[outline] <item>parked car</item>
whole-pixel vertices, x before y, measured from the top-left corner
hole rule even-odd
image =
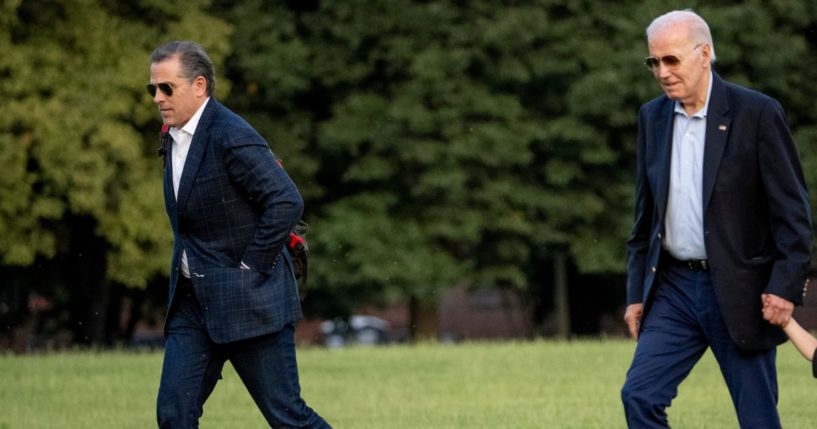
[[[347,345],[355,345],[370,346],[388,343],[389,335],[390,325],[387,321],[377,317],[364,315],[353,315],[347,320],[339,318],[322,322],[320,327],[324,340],[324,345],[329,348],[343,347]]]

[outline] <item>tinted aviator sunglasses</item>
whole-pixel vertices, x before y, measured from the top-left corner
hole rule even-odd
[[[152,84],[146,84],[147,90],[151,97],[155,97],[157,89],[167,96],[170,97],[173,93],[173,87],[168,83],[160,83],[156,85]]]
[[[651,71],[656,71],[662,62],[666,66],[672,68],[677,67],[681,62],[682,58],[675,55],[668,55],[660,57],[649,56],[644,59],[644,63],[647,68]],[[695,46],[692,50],[693,52],[700,47],[703,46],[703,42]]]

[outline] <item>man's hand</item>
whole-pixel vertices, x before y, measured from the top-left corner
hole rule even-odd
[[[770,323],[777,326],[785,326],[790,320],[794,307],[793,303],[776,295],[763,293],[761,297],[763,303],[763,307],[762,311],[764,319]]]
[[[638,335],[640,323],[643,312],[643,303],[635,303],[627,306],[625,311],[624,320],[628,327],[630,333],[634,340],[638,340]]]

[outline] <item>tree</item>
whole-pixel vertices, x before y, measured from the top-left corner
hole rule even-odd
[[[72,322],[76,339],[101,342],[112,296],[119,286],[140,288],[165,277],[171,238],[161,201],[161,168],[154,151],[159,119],[144,91],[150,49],[171,39],[192,39],[203,43],[219,68],[217,94],[265,135],[306,198],[312,250],[308,311],[326,316],[342,315],[362,303],[412,302],[419,315],[448,286],[501,287],[562,298],[568,290],[554,291],[550,279],[584,275],[622,275],[626,242],[632,220],[633,176],[637,108],[661,92],[641,63],[646,53],[644,29],[657,15],[681,6],[675,0],[622,1],[544,0],[489,2],[387,0],[381,1],[195,1],[180,5],[154,0],[123,2],[84,0],[69,5],[34,0],[4,2],[0,11],[0,97],[0,263],[11,278],[0,297],[17,314],[0,316],[8,327],[28,310],[21,289],[32,283],[35,291],[74,309]],[[817,90],[817,73],[806,60],[817,52],[817,4],[804,0],[691,2],[712,27],[718,59],[715,69],[726,78],[771,94],[786,108],[812,192],[817,182],[817,115],[812,106]],[[31,281],[41,271],[50,274],[47,281]]]
[[[200,12],[206,1],[178,6],[151,1],[129,3],[84,0],[68,4],[40,1],[4,2],[0,42],[4,54],[0,60],[0,94],[4,100],[0,122],[0,244],[0,264],[21,267],[34,272],[48,270],[56,273],[44,293],[70,310],[75,342],[98,343],[106,340],[112,284],[143,288],[152,277],[166,273],[171,239],[162,205],[161,166],[155,151],[159,118],[143,88],[148,76],[148,57],[151,49],[167,38],[193,38],[208,46],[216,61],[226,53],[229,26]]]
[[[420,2],[392,0],[374,3],[365,1],[276,3],[248,2],[229,8],[229,20],[237,25],[229,71],[237,87],[230,101],[245,108],[285,160],[305,192],[315,245],[313,286],[339,306],[348,309],[355,303],[416,298],[433,300],[440,290],[463,280],[477,287],[497,285],[525,290],[536,272],[569,261],[583,274],[623,273],[625,243],[631,224],[636,117],[638,106],[661,93],[641,63],[645,54],[644,28],[656,15],[677,7],[673,2],[599,2],[546,0],[510,2],[499,8],[491,2]],[[766,90],[806,112],[813,88],[803,89],[800,78],[814,73],[794,62],[814,51],[814,7],[800,0],[704,6],[699,10],[713,26],[726,77]],[[745,31],[747,22],[764,31]],[[744,80],[744,70],[758,70]],[[395,262],[406,270],[390,270]]]
[[[250,23],[237,27],[231,77],[244,91],[233,92],[233,102],[255,112],[255,121],[289,165],[303,169],[308,207],[316,248],[313,279],[328,295],[354,300],[434,299],[438,291],[459,281],[525,289],[532,246],[564,247],[591,268],[606,269],[621,259],[576,238],[573,230],[592,237],[592,232],[576,228],[590,221],[607,226],[605,199],[625,207],[620,189],[610,196],[581,188],[599,177],[580,178],[584,164],[614,167],[620,159],[580,123],[555,116],[565,110],[562,83],[582,68],[569,46],[555,45],[571,27],[542,25],[566,13],[555,1],[497,9],[488,2],[469,3],[468,7],[446,2],[426,4],[403,1],[382,2],[321,2],[308,7],[247,2],[232,9],[231,22]],[[382,259],[401,261],[392,273]],[[568,61],[551,63],[553,55]],[[240,84],[238,76],[251,77]],[[377,248],[386,255],[375,257]]]

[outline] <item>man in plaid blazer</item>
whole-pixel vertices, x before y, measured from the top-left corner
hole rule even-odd
[[[285,245],[290,231],[303,212],[303,201],[295,185],[277,162],[264,139],[245,121],[212,98],[215,81],[213,64],[201,46],[191,42],[172,42],[154,50],[151,56],[149,91],[173,140],[163,138],[165,205],[174,236],[168,315],[165,324],[166,349],[157,403],[157,419],[160,427],[197,427],[204,403],[214,388],[226,359],[231,362],[270,425],[276,427],[329,428],[328,424],[301,400],[294,344],[294,324],[301,316],[299,297],[291,260]]]

